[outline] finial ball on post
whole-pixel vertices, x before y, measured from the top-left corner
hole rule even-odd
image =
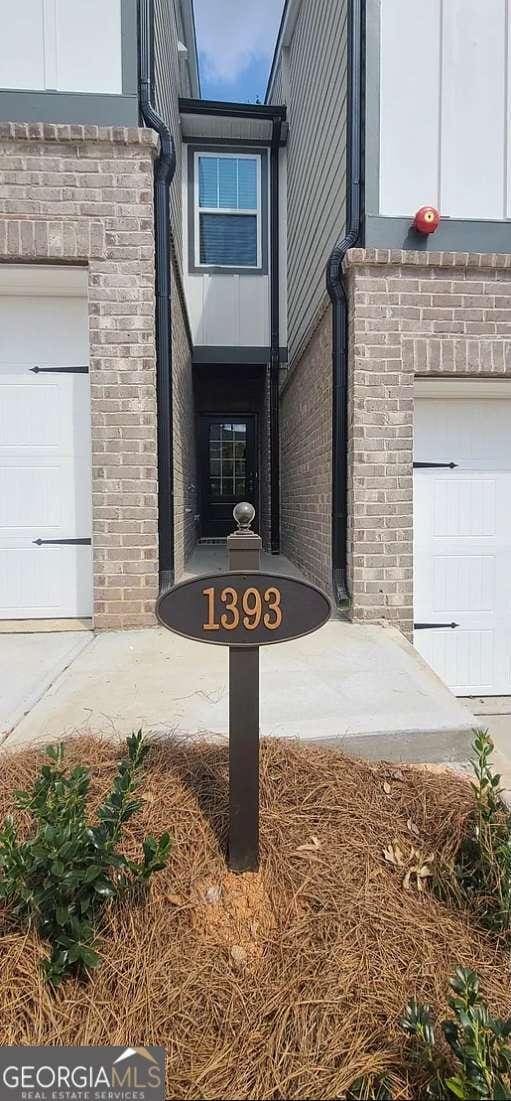
[[[233,516],[240,530],[248,531],[255,516],[255,509],[253,505],[247,502],[240,502],[233,508]]]

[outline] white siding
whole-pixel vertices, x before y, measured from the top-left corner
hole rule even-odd
[[[191,329],[194,345],[201,346],[251,347],[268,347],[270,342],[270,281],[268,275],[189,273],[188,268],[188,203],[194,199],[190,196],[187,181],[187,166],[188,146],[183,144],[182,181],[184,283]]]
[[[271,101],[275,103],[285,100],[288,108],[289,136],[287,160],[288,178],[287,244],[288,254],[288,332],[290,362],[299,354],[307,340],[313,323],[327,300],[325,277],[327,260],[334,244],[343,235],[345,223],[346,26],[346,0],[315,0],[315,3],[302,2],[291,41],[283,52],[272,90]]]
[[[381,0],[380,167],[380,214],[410,217],[424,203],[436,205],[445,217],[500,220],[510,215],[511,205],[508,157],[510,27],[511,1],[503,0],[443,0]]]
[[[0,89],[54,90],[68,92],[120,94],[122,90],[121,0],[0,0]]]

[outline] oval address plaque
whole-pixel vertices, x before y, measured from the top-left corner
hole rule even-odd
[[[331,612],[330,602],[323,592],[309,583],[293,577],[255,572],[231,572],[200,577],[181,583],[159,598],[156,609],[160,624],[177,633],[195,640],[219,645],[239,647],[267,645],[294,639],[315,631],[329,619]]]

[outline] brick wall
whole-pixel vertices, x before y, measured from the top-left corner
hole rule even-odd
[[[502,377],[511,374],[511,256],[458,253],[430,253],[377,250],[351,250],[345,262],[350,298],[350,539],[352,614],[358,620],[390,619],[410,636],[413,623],[413,388],[415,375]]]
[[[84,263],[88,268],[92,442],[94,579],[94,623],[99,629],[153,624],[158,584],[157,447],[155,385],[153,167],[157,138],[153,131],[92,126],[0,123],[0,262]]]
[[[196,525],[194,517],[199,511],[198,500],[192,366],[190,337],[178,282],[179,278],[173,264],[172,275],[172,345],[173,367],[173,435],[174,457],[174,512],[175,534],[175,575],[178,580],[196,542]]]
[[[284,382],[281,392],[280,417],[281,443],[281,521],[282,551],[312,580],[329,591],[331,587],[331,442],[332,394],[331,379],[332,369],[331,310],[329,307],[320,320],[306,349]]]

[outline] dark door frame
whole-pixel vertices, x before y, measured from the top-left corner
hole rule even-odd
[[[254,494],[256,511],[256,521],[254,529],[259,535],[262,524],[261,507],[262,503],[261,492],[261,449],[260,426],[260,414],[256,411],[228,410],[224,412],[216,410],[201,410],[198,414],[198,470],[200,513],[200,527],[201,537],[208,538],[204,534],[204,523],[206,514],[207,476],[207,468],[204,461],[204,453],[202,445],[202,424],[205,419],[215,419],[221,422],[240,420],[252,421],[254,429],[254,445],[255,477],[256,489]],[[236,526],[233,518],[233,531]]]

